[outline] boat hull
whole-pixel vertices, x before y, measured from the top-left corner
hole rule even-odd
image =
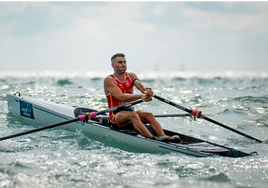
[[[246,153],[205,141],[185,135],[165,130],[166,133],[171,134],[179,134],[180,137],[188,143],[166,143],[146,138],[139,134],[129,134],[129,132],[116,130],[99,122],[90,120],[90,121],[86,123],[78,121],[61,126],[72,131],[80,130],[90,137],[101,141],[106,144],[114,146],[121,145],[123,149],[140,152],[159,153],[175,152],[200,157],[204,157],[213,155],[217,155],[233,157],[239,157],[250,156],[251,154]],[[44,126],[76,118],[74,114],[75,107],[60,104],[56,104],[52,102],[44,101],[31,98],[7,94],[8,108],[10,112],[28,122]]]

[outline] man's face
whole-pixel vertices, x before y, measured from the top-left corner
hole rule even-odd
[[[127,71],[127,66],[126,61],[124,57],[117,57],[114,63],[112,63],[112,67],[113,67],[115,72],[121,73],[125,73],[126,69]]]

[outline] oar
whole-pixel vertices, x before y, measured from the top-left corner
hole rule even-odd
[[[195,117],[204,119],[208,121],[213,123],[230,130],[239,134],[246,137],[256,141],[262,143],[263,141],[246,134],[239,131],[219,122],[212,119],[203,115],[201,111],[199,111],[191,109],[186,108],[167,99],[165,99],[157,95],[153,95],[153,97],[161,101],[178,108],[189,113]]]
[[[140,103],[144,101],[142,99],[138,99],[138,100],[128,103],[115,107],[100,111],[96,112],[93,112],[82,115],[80,115],[76,118],[65,121],[50,125],[38,128],[23,132],[3,137],[0,138],[0,141],[6,140],[12,138],[13,138],[24,135],[36,132],[47,129],[52,128],[66,124],[78,121],[86,121],[90,119],[95,117],[100,114],[105,114],[105,113],[117,110],[131,106]]]
[[[188,116],[192,116],[188,113],[184,113],[186,114],[157,114],[153,116],[157,118],[160,117],[179,117]]]
[[[191,116],[191,114],[187,113],[183,114],[158,114],[154,115],[154,117],[158,118],[161,117],[159,118],[164,117],[178,117]],[[107,116],[97,116],[99,117],[95,117],[95,119],[109,119],[109,117]]]

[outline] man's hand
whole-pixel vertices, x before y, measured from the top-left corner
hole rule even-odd
[[[143,101],[147,102],[152,100],[151,96],[147,94],[142,94],[141,97]]]
[[[148,89],[144,91],[144,93],[150,96],[153,96],[153,91]]]

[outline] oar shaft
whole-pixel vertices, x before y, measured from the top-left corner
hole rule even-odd
[[[191,113],[191,110],[182,106],[171,101],[161,97],[157,95],[153,95],[153,97],[161,101],[176,107],[180,109],[189,113]]]
[[[190,116],[190,114],[188,113],[184,114],[158,114],[153,116],[157,118],[160,117],[177,117]]]
[[[36,132],[47,129],[56,127],[62,125],[74,122],[79,121],[79,118],[75,118],[75,119],[68,120],[63,122],[58,123],[43,127],[38,128],[23,132],[14,134],[12,135],[7,136],[3,137],[0,138],[0,141],[8,139],[13,138],[24,135]]]
[[[159,118],[164,117],[178,117],[191,116],[189,113],[184,113],[186,114],[158,114],[154,115],[154,117],[158,118],[161,117]],[[109,119],[109,117],[107,116],[100,116],[96,117],[96,119]]]
[[[210,118],[205,116],[204,119],[215,124],[220,125],[220,126],[232,131],[244,136],[248,138],[256,141],[262,143],[263,141],[253,137],[237,130],[222,123],[216,121]]]
[[[246,134],[239,131],[228,126],[216,121],[212,119],[207,117],[200,113],[199,116],[204,119],[211,122],[216,124],[220,126],[230,130],[246,137],[256,141],[262,143],[263,141]],[[171,105],[187,112],[191,114],[195,114],[196,113],[195,111],[184,107],[180,105],[168,100],[156,95],[153,95],[153,97],[161,101]]]
[[[0,138],[0,141],[8,139],[13,138],[24,135],[36,132],[47,129],[52,128],[66,124],[78,121],[81,121],[88,120],[88,115],[84,114],[86,115],[81,115],[76,118],[65,121],[50,125],[38,128],[23,132],[3,137]],[[138,100],[115,107],[104,110],[97,112],[93,112],[89,113],[90,118],[93,118],[100,114],[105,114],[105,113],[117,110],[131,106],[140,103],[144,101],[142,99],[138,99]]]
[[[144,101],[141,99],[137,99],[139,100],[132,101],[132,102],[121,105],[111,108],[97,112],[96,111],[96,115],[108,113],[107,112],[115,111],[120,109],[127,108],[127,107],[135,105]]]
[[[143,100],[141,99],[137,99],[139,100],[132,101],[132,102],[121,105],[114,107],[104,110],[96,112],[93,112],[89,113],[90,117],[90,119],[96,117],[97,115],[104,114],[108,112],[115,111],[121,109],[126,108],[130,106],[132,106],[139,103],[143,102]]]

